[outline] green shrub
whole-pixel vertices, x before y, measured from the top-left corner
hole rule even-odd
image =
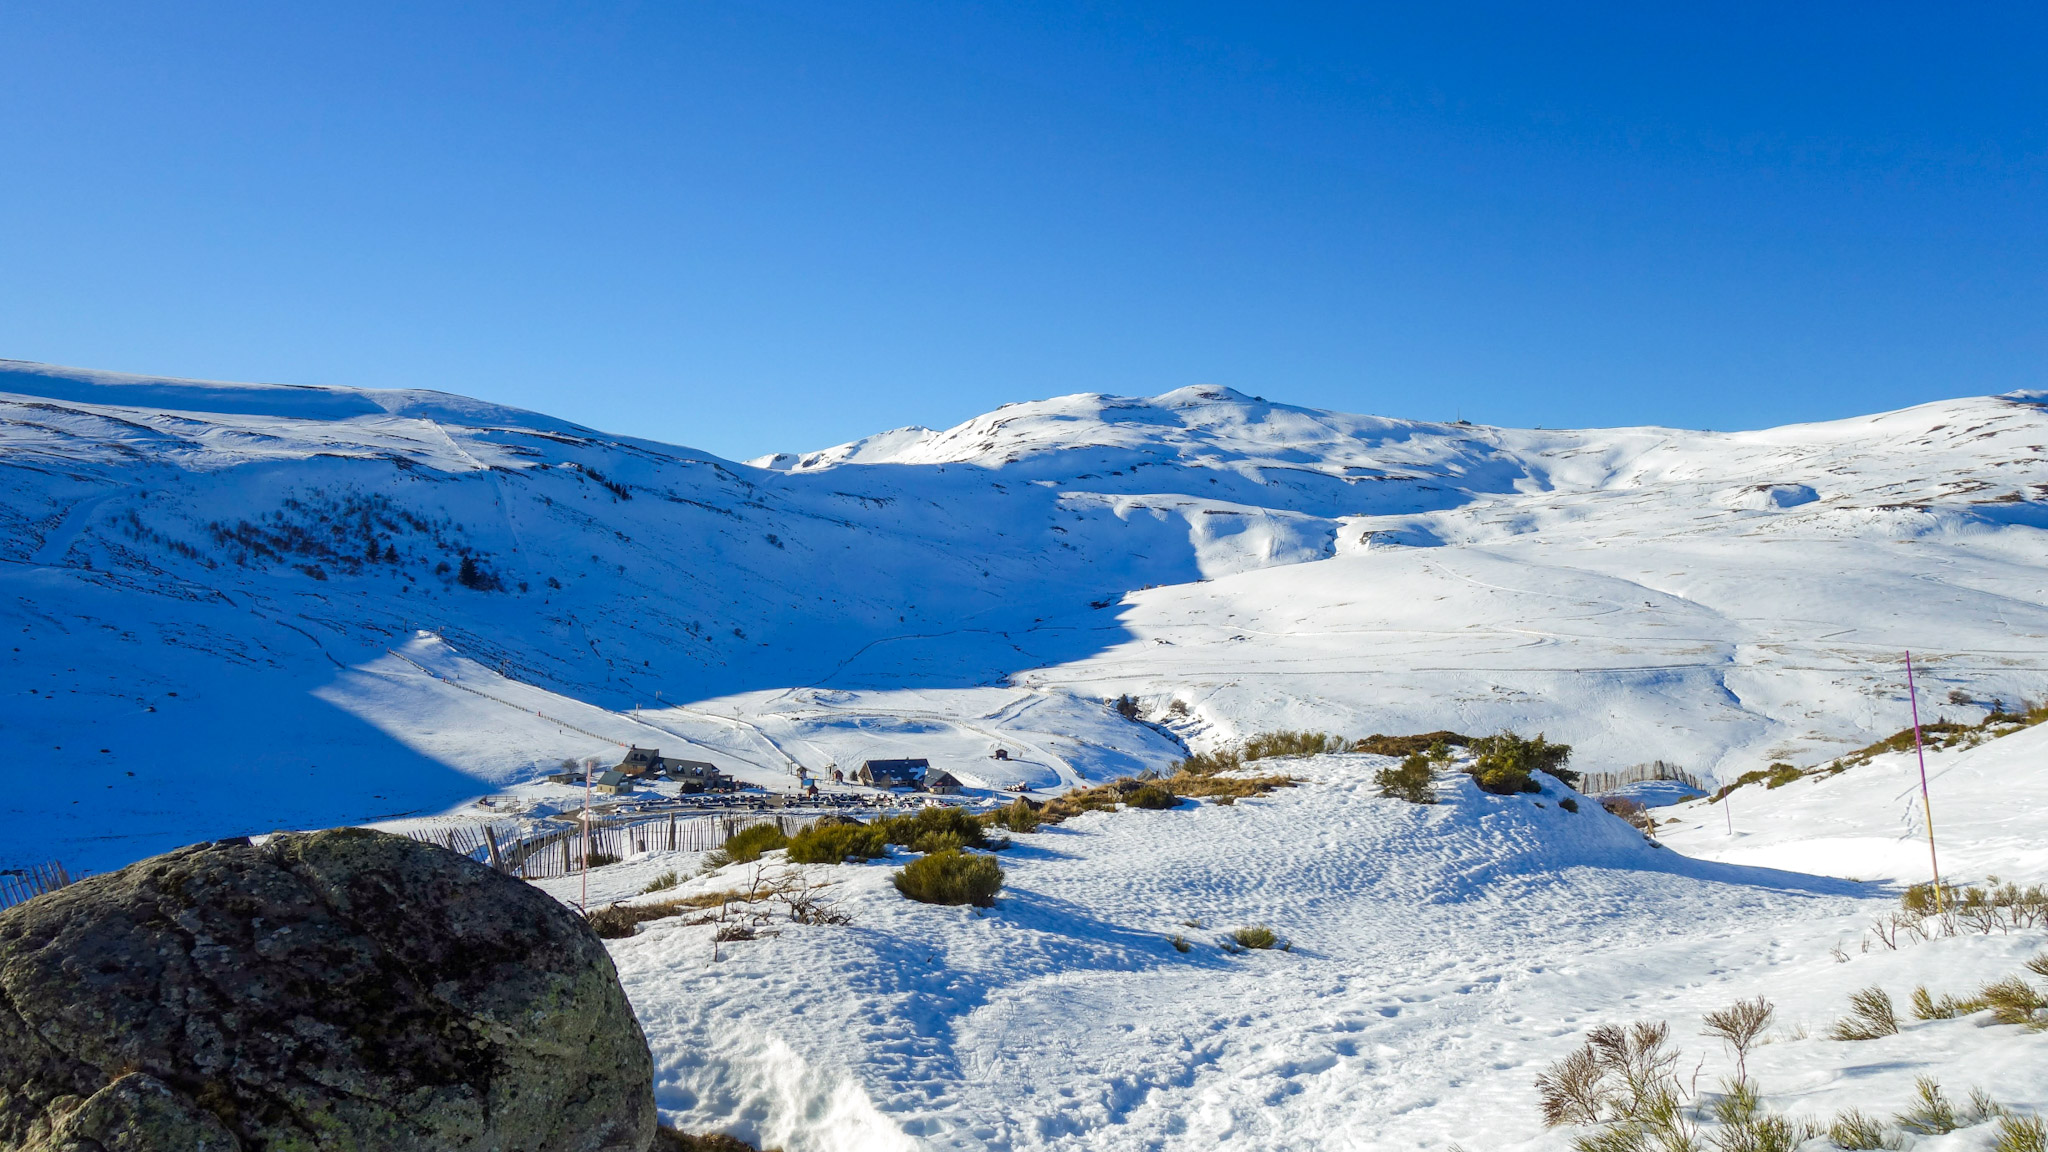
[[[747,863],[758,861],[765,853],[786,847],[788,839],[776,823],[761,823],[748,826],[729,836],[718,853],[723,857],[722,863]]]
[[[1346,746],[1342,738],[1321,732],[1280,730],[1251,737],[1244,744],[1242,758],[1247,761],[1286,756],[1302,756],[1344,751]]]
[[[1472,741],[1469,748],[1477,754],[1474,763],[1465,769],[1483,791],[1500,795],[1541,792],[1541,787],[1530,774],[1535,771],[1545,771],[1569,785],[1576,782],[1578,774],[1562,768],[1572,753],[1569,745],[1549,743],[1543,734],[1528,740],[1510,731]]]
[[[881,828],[888,843],[901,845],[913,851],[928,853],[963,847],[981,848],[987,846],[982,824],[964,809],[950,806],[932,806],[921,809],[913,815],[898,816],[879,822],[873,826]]]
[[[794,863],[835,864],[850,860],[865,860],[887,855],[885,832],[877,826],[856,824],[818,824],[800,831],[788,841],[788,859]]]
[[[1475,739],[1446,729],[1428,733],[1404,736],[1373,735],[1353,743],[1350,751],[1401,758],[1441,748],[1447,752],[1450,747],[1468,747]]]
[[[1185,954],[1191,951],[1192,946],[1182,935],[1176,934],[1169,938],[1169,943],[1178,953]]]
[[[1896,1034],[1900,1031],[1892,999],[1880,987],[1873,986],[1850,995],[1851,1015],[1837,1022],[1830,1030],[1830,1038],[1845,1041],[1863,1041]]]
[[[1024,834],[1035,832],[1041,824],[1041,817],[1038,810],[1021,797],[1008,805],[977,817],[985,827],[1001,827],[1010,832]]]
[[[1408,756],[1398,767],[1381,769],[1376,772],[1374,780],[1381,796],[1423,805],[1430,805],[1436,803],[1433,787],[1434,767],[1429,757],[1424,752],[1417,752]]]
[[[1733,781],[1716,790],[1708,799],[1709,803],[1719,802],[1736,789],[1755,783],[1763,782],[1768,790],[1778,788],[1802,778],[1806,774],[1790,763],[1772,763],[1765,769],[1753,770],[1742,774]]]
[[[680,883],[678,873],[672,869],[661,874],[647,884],[642,890],[642,894],[647,894],[674,888]]]
[[[602,852],[593,852],[583,859],[585,864],[588,868],[603,867],[619,863],[622,858],[618,855]]]
[[[1559,800],[1559,806],[1566,811],[1574,813],[1579,812],[1579,806],[1575,798],[1567,797]]]
[[[893,874],[892,879],[897,890],[911,900],[930,904],[990,906],[1003,883],[1004,872],[993,858],[950,849],[923,856]]]
[[[1144,784],[1136,788],[1124,793],[1122,797],[1123,803],[1130,807],[1153,810],[1171,809],[1178,806],[1183,800],[1165,788],[1154,784]]]

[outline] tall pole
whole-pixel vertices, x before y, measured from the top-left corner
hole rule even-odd
[[[590,855],[589,850],[592,761],[586,760],[585,766],[586,786],[581,825],[582,850],[581,893],[580,906],[587,916],[588,904],[588,874]]]
[[[1923,812],[1925,817],[1933,877],[1935,905],[1938,914],[1942,909],[1942,891],[1931,811],[1931,804],[1919,721],[1917,714],[1917,694],[1915,686],[1910,650],[1905,655],[1916,755],[1918,759],[1923,797]]]

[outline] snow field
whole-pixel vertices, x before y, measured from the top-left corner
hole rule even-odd
[[[1381,757],[1333,756],[1286,763],[1309,783],[1237,805],[1089,814],[1030,837],[1000,855],[1009,883],[991,911],[914,905],[893,893],[884,862],[808,869],[829,880],[856,922],[846,927],[785,926],[776,938],[724,945],[714,965],[707,930],[659,920],[611,949],[656,1051],[663,1115],[687,1130],[723,1130],[793,1151],[825,1148],[1100,1149],[1238,1146],[1269,1149],[1566,1148],[1565,1134],[1540,1130],[1532,1079],[1596,1023],[1665,1018],[1710,1087],[1727,1060],[1695,1033],[1699,1013],[1760,993],[1779,1004],[1778,1041],[1751,1061],[1775,1108],[1802,1112],[1903,1107],[1915,1072],[1934,1070],[1959,1098],[1974,1083],[2014,1106],[2048,1105],[2048,1054],[2020,1030],[1957,1020],[1909,1025],[1904,1035],[1858,1045],[1819,1039],[1855,989],[1880,982],[1904,1008],[1913,982],[1961,994],[2016,969],[2042,935],[1939,940],[1894,953],[1857,951],[1863,921],[1896,903],[1890,889],[1690,859],[1653,845],[1591,804],[1569,815],[1554,784],[1542,796],[1486,797],[1460,776],[1439,783],[1443,804],[1423,808],[1377,797],[1367,781]],[[1216,943],[1234,927],[1270,924],[1293,950],[1226,955]],[[752,866],[733,866],[677,891],[723,889]]]

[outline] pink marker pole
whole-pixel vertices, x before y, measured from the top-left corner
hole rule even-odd
[[[1911,656],[1909,650],[1905,655],[1916,755],[1918,759],[1923,796],[1923,811],[1925,815],[1930,854],[1930,860],[1934,881],[1934,893],[1937,912],[1941,910],[1942,892],[1931,810],[1931,804],[1919,721],[1917,714],[1917,693],[1915,689]]]

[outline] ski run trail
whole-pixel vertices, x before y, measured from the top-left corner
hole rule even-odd
[[[998,855],[1007,883],[986,910],[906,901],[889,876],[916,855],[799,869],[850,922],[770,925],[757,939],[719,942],[691,916],[650,920],[610,949],[654,1050],[664,1119],[796,1152],[832,1149],[1564,1149],[1589,1130],[1542,1127],[1534,1078],[1600,1024],[1669,1021],[1680,1088],[1704,1104],[1734,1072],[1732,1053],[1701,1034],[1700,1014],[1762,995],[1776,1017],[1745,1063],[1770,1112],[1825,1122],[1848,1108],[1889,1119],[1930,1076],[1961,1106],[1974,1088],[2014,1112],[2048,1112],[2048,1035],[1977,1012],[1919,1021],[1907,1009],[1914,988],[1968,998],[2048,947],[2048,926],[1889,938],[1875,928],[1930,871],[1918,762],[1909,750],[1840,759],[1907,726],[1902,652],[1915,652],[1923,720],[1969,725],[2048,694],[2048,397],[2022,392],[1769,431],[1519,430],[1320,413],[1210,387],[1139,399],[1087,394],[1009,406],[950,430],[903,429],[823,451],[736,462],[445,394],[173,381],[0,361],[1,870],[50,861],[99,872],[193,840],[341,824],[538,826],[582,795],[539,778],[638,745],[704,760],[771,791],[879,756],[923,756],[960,778],[976,804],[1136,774],[1262,731],[1546,733],[1592,773],[1663,759],[1717,785],[1778,762],[1817,772],[1656,807],[1654,840],[1547,776],[1541,793],[1493,797],[1446,770],[1430,806],[1380,797],[1372,775],[1395,761],[1354,752],[1258,763],[1299,783],[1238,803],[1092,813],[1022,836]],[[1928,788],[1948,879],[2048,884],[2048,724],[1927,752]],[[589,873],[593,904],[716,892],[789,872],[780,854],[707,872],[702,854],[652,851]],[[1868,1041],[1830,1039],[1854,992],[1876,986],[1899,1006],[1900,1031]],[[1948,1133],[1894,1133],[1901,1147],[1990,1149],[1998,1123],[1978,1117]],[[1230,932],[1267,925],[1288,947],[1231,952]],[[584,877],[538,882],[574,902]]]

